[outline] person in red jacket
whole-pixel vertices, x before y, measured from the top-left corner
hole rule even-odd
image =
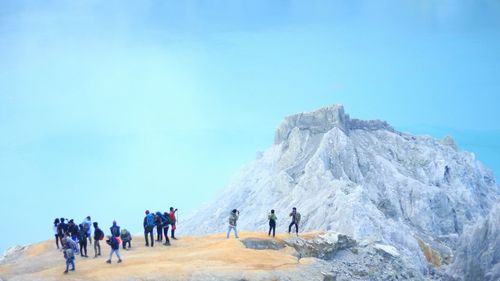
[[[170,211],[169,216],[170,224],[172,225],[171,232],[171,238],[175,240],[177,240],[176,236],[175,238],[176,223],[176,219],[175,214],[177,211],[177,209],[173,210],[175,209],[172,207],[170,207]]]

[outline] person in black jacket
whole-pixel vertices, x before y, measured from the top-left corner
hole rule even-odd
[[[79,226],[78,237],[78,241],[80,248],[80,255],[83,257],[88,257],[87,254],[87,231],[88,230],[84,229],[83,224],[80,224]]]
[[[96,258],[101,255],[101,251],[100,242],[104,237],[104,233],[99,227],[97,222],[95,222],[93,223],[94,229],[94,238],[93,236],[94,242],[94,250],[95,254],[94,258]]]
[[[63,245],[63,239],[65,238],[65,234],[66,234],[68,230],[68,226],[65,222],[65,219],[61,217],[60,222],[57,227],[57,230],[59,237],[61,245],[62,247]]]

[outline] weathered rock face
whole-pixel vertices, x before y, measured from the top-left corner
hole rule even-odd
[[[489,215],[485,219],[481,220],[476,224],[467,228],[460,240],[459,246],[456,252],[456,261],[450,269],[449,272],[459,280],[469,281],[476,280],[492,281],[500,280],[500,202],[493,209]]]
[[[235,208],[241,210],[239,228],[245,230],[265,230],[267,226],[267,212],[275,208],[278,218],[277,230],[288,231],[289,213],[292,207],[297,207],[302,216],[300,228],[307,231],[322,230],[332,230],[344,233],[357,240],[377,241],[395,247],[404,259],[424,274],[431,274],[436,268],[453,262],[453,253],[459,246],[464,228],[487,216],[494,204],[499,201],[499,189],[491,172],[475,159],[473,154],[458,150],[453,140],[449,137],[442,141],[425,136],[414,136],[396,131],[384,121],[367,121],[352,119],[345,113],[343,107],[338,105],[324,108],[314,112],[297,114],[286,118],[277,130],[274,145],[241,171],[223,192],[211,203],[194,214],[184,227],[190,233],[213,233],[225,230],[229,212]],[[425,249],[429,249],[431,259],[425,255]]]

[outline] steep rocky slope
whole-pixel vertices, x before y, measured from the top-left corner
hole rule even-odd
[[[256,160],[241,171],[220,195],[193,215],[184,227],[191,233],[215,233],[225,230],[229,211],[234,208],[241,209],[240,229],[251,230],[265,230],[267,223],[267,214],[271,208],[277,210],[279,231],[287,231],[288,215],[292,207],[297,207],[302,216],[301,229],[306,231],[331,230],[347,234],[357,240],[378,241],[395,247],[408,262],[407,266],[428,277],[437,272],[443,272],[455,259],[454,255],[466,240],[462,237],[465,230],[487,217],[494,204],[499,201],[499,189],[491,172],[475,159],[472,153],[459,150],[452,139],[437,140],[427,136],[415,136],[397,131],[385,122],[376,120],[366,121],[350,118],[339,104],[308,113],[302,113],[286,117],[276,131],[274,146],[259,154]]]

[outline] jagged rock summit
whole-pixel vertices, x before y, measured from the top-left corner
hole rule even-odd
[[[397,131],[384,121],[351,119],[340,105],[333,105],[312,112],[296,114],[285,118],[276,131],[274,144],[236,175],[223,192],[193,215],[184,228],[193,233],[217,233],[225,230],[229,211],[235,208],[241,210],[239,228],[245,230],[265,230],[267,226],[267,215],[270,209],[275,209],[278,217],[278,230],[288,232],[288,214],[293,206],[302,214],[301,229],[305,231],[337,231],[348,235],[359,241],[377,241],[395,248],[411,270],[420,274],[412,280],[427,278],[443,271],[460,278],[449,264],[456,263],[455,252],[463,247],[464,229],[471,227],[488,216],[494,204],[499,202],[499,189],[492,172],[477,161],[472,153],[458,150],[451,136],[439,141],[428,136],[415,136]],[[498,264],[498,259],[482,265],[491,268],[491,262]],[[481,272],[489,272],[487,267]]]

